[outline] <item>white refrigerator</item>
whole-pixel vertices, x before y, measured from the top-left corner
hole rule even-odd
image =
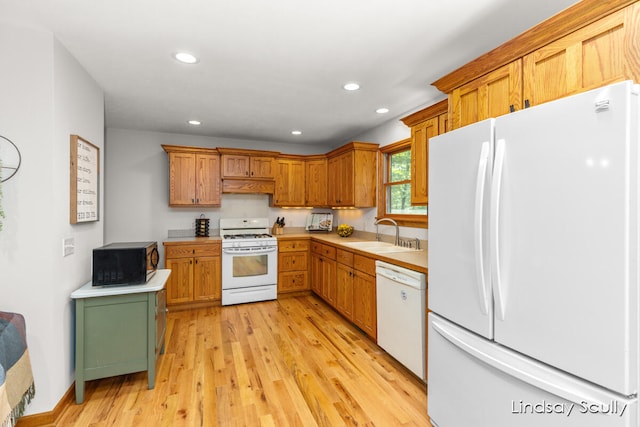
[[[640,212],[639,87],[631,82],[622,82],[461,128],[429,140],[429,209],[428,272],[429,335],[428,350],[428,413],[435,427],[516,427],[523,426],[638,427],[639,339]]]

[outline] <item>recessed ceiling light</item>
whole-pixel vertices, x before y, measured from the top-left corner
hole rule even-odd
[[[382,108],[378,108],[376,111],[376,113],[381,114],[385,114],[389,112],[389,109],[384,107]]]
[[[197,126],[201,125],[201,122],[197,120],[190,120],[189,119],[188,124],[192,125]]]
[[[177,52],[173,54],[173,58],[182,63],[189,64],[193,64],[199,62],[198,58],[191,54],[187,52]]]
[[[350,83],[346,83],[343,87],[345,90],[350,91],[354,91],[359,89],[360,87],[359,83],[351,82]]]
[[[292,130],[291,133],[293,135],[301,135],[302,133],[302,131],[298,130]]]

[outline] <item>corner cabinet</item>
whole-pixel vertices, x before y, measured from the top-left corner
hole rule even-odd
[[[555,15],[518,36],[436,81],[432,84],[449,96],[450,129],[455,129],[491,117],[496,117],[514,111],[624,80],[640,81],[640,6],[636,0],[583,0]]]
[[[158,355],[164,353],[166,321],[165,298],[165,284],[172,273],[168,270],[159,270],[145,285],[139,285],[108,287],[93,287],[91,281],[72,293],[71,298],[75,300],[76,315],[75,322],[75,387],[76,403],[81,404],[84,400],[85,381],[144,371],[147,371],[149,389],[154,389],[156,361]]]
[[[334,207],[354,207],[359,208],[376,206],[377,158],[377,152],[379,145],[362,142],[351,142],[327,154],[328,162],[328,205]]]
[[[317,242],[312,241],[312,265],[311,286],[313,291],[339,312],[347,319],[355,324],[371,338],[377,341],[377,311],[375,265],[375,259],[364,256],[356,253]]]
[[[429,139],[447,131],[448,117],[448,102],[445,98],[445,100],[410,115],[402,119],[403,123],[411,128],[411,205],[428,205],[428,185]]]
[[[208,207],[221,206],[220,163],[220,157],[217,150],[197,147],[162,145],[169,158],[169,207],[193,207],[197,206]]]
[[[167,283],[167,305],[171,307],[175,306],[192,307],[210,304],[221,300],[221,242],[217,240],[210,240],[204,238],[200,241],[178,241],[164,242],[165,254],[165,268],[171,269],[173,273]]]
[[[307,156],[305,160],[305,205],[308,207],[324,207],[328,205],[327,200],[327,160],[326,156]]]

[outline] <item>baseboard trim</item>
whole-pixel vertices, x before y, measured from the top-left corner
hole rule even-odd
[[[15,427],[48,427],[55,426],[58,420],[66,408],[75,403],[75,384],[74,382],[52,411],[41,413],[24,416],[18,419],[18,421]]]

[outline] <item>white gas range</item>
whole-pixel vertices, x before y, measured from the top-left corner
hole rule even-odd
[[[220,233],[222,237],[222,305],[228,305],[277,299],[277,239],[269,234],[269,220],[265,218],[230,218],[228,219],[220,219]]]

